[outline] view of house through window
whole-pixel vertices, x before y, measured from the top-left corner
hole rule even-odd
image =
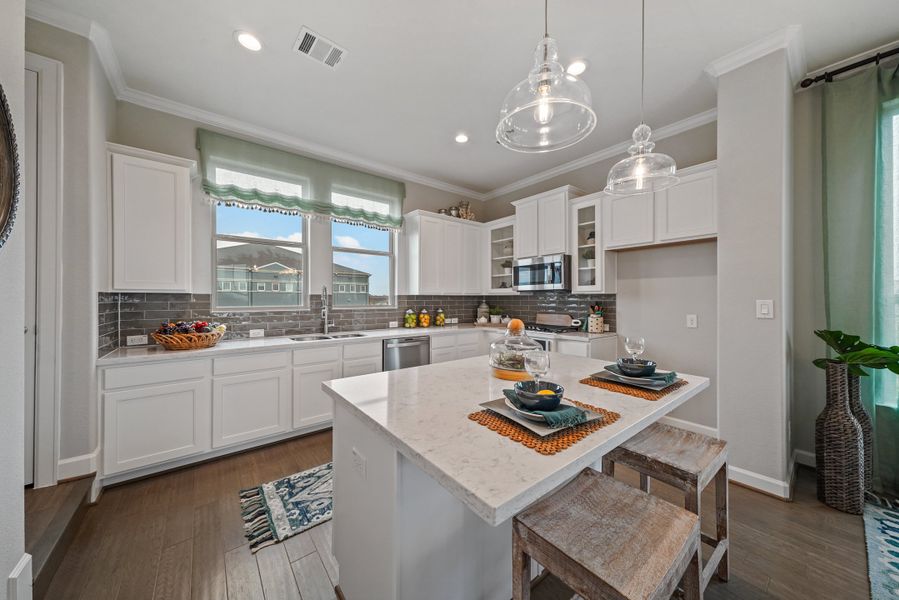
[[[394,254],[393,233],[362,226],[336,222],[332,222],[332,286],[334,306],[386,306],[392,304],[392,278]]]
[[[297,307],[303,304],[305,262],[304,217],[261,211],[234,206],[216,206],[216,235],[215,244],[216,262],[215,303],[217,308],[284,307]],[[254,180],[251,185],[259,186],[261,182]]]

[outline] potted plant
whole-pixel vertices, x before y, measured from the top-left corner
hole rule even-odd
[[[490,318],[490,322],[494,324],[500,324],[501,318],[503,311],[501,307],[496,306],[490,308],[489,311]]]
[[[873,427],[870,417],[861,402],[859,377],[867,376],[866,368],[887,369],[899,375],[899,346],[887,347],[877,346],[861,341],[859,336],[846,334],[837,330],[818,330],[814,333],[834,351],[835,357],[814,359],[813,364],[827,371],[827,394],[825,407],[816,420],[817,497],[830,506],[854,514],[862,514],[865,490],[870,489],[873,476]]]
[[[583,257],[586,262],[586,266],[589,268],[595,268],[595,249],[591,247],[586,249],[583,253]]]
[[[511,275],[512,271],[513,265],[511,260],[505,260],[499,265],[503,268],[505,276],[506,275]]]

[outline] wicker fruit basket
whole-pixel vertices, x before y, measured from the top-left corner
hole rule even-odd
[[[151,334],[155,342],[168,350],[192,350],[214,347],[223,336],[226,330],[225,326],[204,321],[186,322],[182,321],[174,322],[167,321],[162,323],[158,330]]]

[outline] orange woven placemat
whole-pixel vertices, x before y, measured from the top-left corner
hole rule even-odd
[[[568,448],[590,434],[617,421],[621,417],[618,413],[566,398],[569,402],[602,415],[602,419],[570,427],[544,437],[538,435],[521,425],[499,414],[489,410],[481,410],[468,415],[469,419],[490,429],[541,454],[552,455]]]
[[[648,390],[591,377],[580,380],[580,383],[640,398],[647,400],[654,401],[658,400],[670,393],[688,384],[687,380],[680,380],[668,387],[658,391],[652,390]]]

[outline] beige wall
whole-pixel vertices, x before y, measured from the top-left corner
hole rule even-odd
[[[0,582],[0,600],[7,599],[6,579],[24,554],[24,514],[23,491],[24,447],[24,355],[21,343],[24,324],[24,223],[20,220],[7,243],[0,251],[0,309],[5,317],[0,321],[0,339],[7,341],[0,346],[0,507]],[[14,127],[23,141],[24,133],[24,0],[0,0],[0,81],[11,109]]]
[[[717,261],[715,240],[689,244],[618,252],[617,328],[619,335],[619,354],[624,355],[623,336],[636,335],[646,338],[646,357],[655,360],[664,368],[709,377],[712,386],[674,411],[671,416],[717,430]],[[686,314],[698,315],[698,328],[686,328]]]
[[[96,449],[98,441],[95,362],[97,351],[97,291],[106,287],[108,225],[107,220],[105,142],[113,134],[115,101],[94,49],[88,39],[31,19],[26,22],[25,47],[27,51],[63,62],[64,115],[63,182],[63,230],[61,367],[64,386],[60,410],[60,459],[88,455]]]
[[[510,202],[566,185],[572,185],[590,193],[602,190],[605,186],[608,173],[612,166],[627,155],[623,154],[607,160],[592,164],[508,194],[489,200],[482,204],[479,212],[484,213],[483,221],[489,221],[514,214],[514,208]],[[659,141],[657,147],[657,151],[667,153],[675,159],[679,168],[684,168],[716,159],[716,126],[714,122]],[[478,211],[478,203],[472,204]]]

